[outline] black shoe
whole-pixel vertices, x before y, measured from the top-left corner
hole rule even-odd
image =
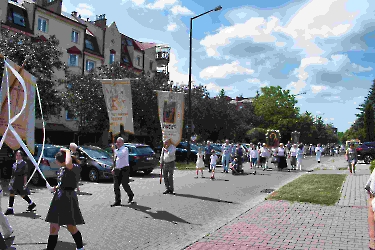
[[[111,205],[111,207],[120,206],[121,205],[121,201],[117,201]]]
[[[29,205],[27,210],[30,211],[32,211],[36,206],[36,204],[34,202],[30,205]]]
[[[7,215],[13,215],[14,213],[13,208],[8,208],[4,214]]]
[[[131,203],[133,201],[134,195],[132,196],[130,196],[128,200],[128,203]]]
[[[162,193],[164,194],[169,194],[170,192],[170,190],[167,190]]]
[[[169,191],[169,194],[175,195],[176,193],[173,191]]]

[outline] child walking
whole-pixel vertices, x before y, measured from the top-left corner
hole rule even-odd
[[[346,150],[346,154],[345,156],[349,164],[349,170],[351,174],[355,174],[355,167],[358,161],[358,157],[357,152],[355,148],[354,143],[351,143],[349,148]]]
[[[254,145],[253,144],[250,152],[251,164],[250,166],[252,170],[253,166],[255,169],[258,161],[258,151]]]
[[[200,169],[201,171],[201,177],[204,178],[203,172],[204,166],[204,159],[203,161],[204,153],[202,152],[202,148],[199,148],[197,155],[196,168],[196,177],[194,178],[198,178],[198,174]]]
[[[30,193],[29,189],[26,187],[28,170],[27,163],[23,160],[24,154],[22,151],[18,150],[16,153],[16,161],[13,165],[12,172],[12,176],[10,180],[9,187],[9,206],[4,215],[9,215],[14,214],[13,207],[16,194],[21,196],[28,204],[28,211],[32,211],[36,206],[36,205],[28,196]]]
[[[215,152],[215,150],[213,150],[211,151],[210,162],[210,170],[212,173],[211,177],[209,178],[214,179],[215,179],[214,173],[215,173],[216,166],[218,158],[218,157]]]
[[[80,210],[77,195],[75,191],[77,186],[76,173],[72,168],[78,168],[78,164],[73,164],[71,154],[69,149],[60,149],[62,150],[55,155],[56,163],[61,167],[58,176],[58,185],[53,188],[54,194],[48,213],[45,220],[50,223],[50,234],[48,240],[47,250],[51,250],[55,249],[57,243],[59,230],[61,225],[67,225],[67,229],[71,234],[76,244],[77,250],[83,250],[82,236],[76,225],[84,224],[85,223]]]
[[[290,163],[291,165],[292,170],[296,170],[297,160],[296,162],[297,154],[297,146],[295,143],[291,148],[289,152],[289,157],[291,157]]]
[[[298,146],[297,153],[297,170],[299,167],[300,172],[302,169],[302,159],[305,157],[304,152],[304,148],[303,144],[301,144]]]

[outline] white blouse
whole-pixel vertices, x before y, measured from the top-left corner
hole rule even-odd
[[[283,148],[279,147],[278,150],[278,151],[277,155],[280,156],[285,156],[285,148]]]

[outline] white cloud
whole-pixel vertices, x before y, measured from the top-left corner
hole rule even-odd
[[[76,12],[77,11],[79,15],[85,16],[87,17],[94,16],[94,13],[95,9],[90,5],[83,3],[79,3],[76,8]]]
[[[180,85],[187,85],[188,83],[188,74],[182,73],[179,71],[178,66],[179,65],[182,67],[187,68],[183,63],[182,65],[183,60],[178,60],[178,54],[176,54],[176,51],[172,48],[170,52],[170,61],[168,66],[170,78],[170,80],[174,81],[175,84]],[[192,81],[195,82],[195,79],[193,75],[192,77]]]
[[[137,6],[144,4],[145,0],[131,0],[134,4],[139,5]],[[125,1],[127,0],[123,0],[123,2]]]
[[[67,12],[67,9],[65,5],[64,4],[63,2],[62,4],[62,10],[63,12]]]
[[[332,121],[336,120],[333,118],[332,118],[328,118]]]
[[[319,85],[313,85],[312,84],[311,89],[314,94],[316,94],[322,91],[327,90],[327,86]]]
[[[211,82],[205,85],[207,90],[213,92],[220,92],[222,88],[223,89],[225,90],[223,91],[229,91],[233,90],[233,86],[220,86],[215,83]]]
[[[176,3],[178,1],[176,0],[157,0],[152,4],[148,4],[147,7],[151,9],[163,9],[168,5],[172,5]]]
[[[166,28],[168,32],[169,31],[175,31],[178,27],[176,23],[172,23],[168,24]]]
[[[171,8],[171,13],[172,11],[173,15],[192,15],[193,13],[193,12],[184,6],[178,5],[176,5]]]
[[[244,67],[240,65],[239,61],[233,61],[233,62],[229,64],[229,63],[217,66],[210,66],[204,69],[200,72],[200,78],[204,79],[219,78],[224,78],[228,75],[235,74],[253,74],[254,70],[247,68]]]

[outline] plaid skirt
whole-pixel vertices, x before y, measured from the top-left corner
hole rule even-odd
[[[73,190],[64,190],[58,189],[55,193],[53,198],[47,215],[45,220],[46,222],[55,223],[61,225],[76,225],[85,224],[84,220],[81,213],[76,192]]]

